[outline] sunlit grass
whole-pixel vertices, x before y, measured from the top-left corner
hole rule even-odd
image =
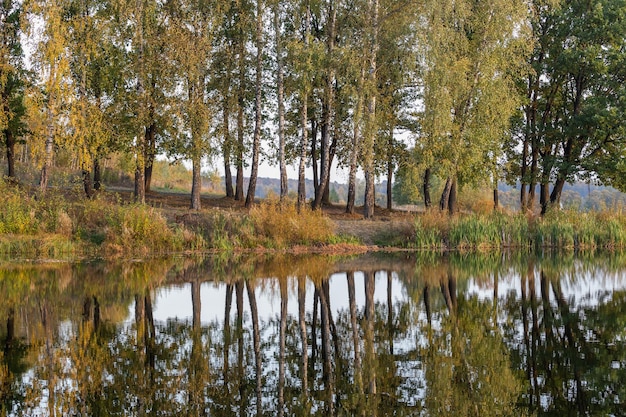
[[[260,244],[264,246],[274,245],[278,248],[283,248],[295,245],[315,245],[328,243],[333,235],[333,230],[328,218],[319,211],[313,211],[307,206],[298,209],[294,202],[281,202],[277,199],[269,199],[254,206],[250,211],[250,218],[258,237]]]
[[[415,231],[415,247],[423,249],[442,248],[460,250],[486,250],[500,248],[528,248],[591,249],[599,248],[613,249],[626,247],[626,216],[618,212],[586,212],[553,210],[549,212],[543,217],[529,217],[519,214],[507,214],[495,212],[488,214],[469,214],[450,217],[442,213],[426,213],[417,217]]]

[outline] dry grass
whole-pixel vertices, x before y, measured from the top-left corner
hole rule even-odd
[[[333,229],[328,217],[324,216],[321,211],[313,211],[307,206],[299,208],[292,202],[281,202],[276,199],[269,199],[254,206],[250,211],[249,215],[259,238],[261,246],[283,248],[296,245],[302,245],[313,246],[328,243],[333,235]]]

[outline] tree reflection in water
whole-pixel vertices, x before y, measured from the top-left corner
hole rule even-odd
[[[0,307],[2,349],[0,353],[0,415],[188,415],[193,416],[308,415],[430,415],[619,415],[624,405],[626,353],[626,285],[619,255],[586,259],[562,256],[558,259],[517,256],[471,256],[456,254],[434,259],[407,254],[351,258],[299,257],[233,259],[233,263],[206,258],[111,264],[102,263],[44,266],[10,266],[0,269],[0,289],[6,300]],[[172,308],[167,294],[181,290],[188,302],[172,317],[157,319],[154,313],[161,306]],[[223,303],[224,307],[215,318],[206,320],[205,311]],[[191,306],[189,317],[182,311]]]

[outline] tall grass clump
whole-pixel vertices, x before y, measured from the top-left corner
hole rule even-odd
[[[451,222],[451,226],[449,236],[449,243],[451,247],[458,249],[473,249],[483,250],[492,248],[513,247],[524,247],[528,246],[528,220],[522,215],[510,215],[498,212],[492,212],[487,214],[478,214],[467,216],[461,216],[454,218]]]
[[[458,249],[484,249],[502,247],[502,232],[499,221],[494,221],[493,216],[479,215],[472,216],[460,216],[453,219],[449,235],[449,242],[450,246]]]
[[[581,214],[577,212],[556,210],[550,210],[541,218],[535,220],[532,234],[532,238],[536,247],[551,248],[574,248],[576,240],[575,235],[574,221],[578,221],[577,220]]]
[[[446,214],[436,210],[429,210],[422,214],[417,216],[415,222],[415,234],[414,243],[415,247],[422,249],[442,249],[445,245],[449,228],[449,218]]]
[[[110,205],[104,217],[106,223],[105,232],[105,250],[110,254],[134,253],[136,254],[159,253],[184,249],[184,243],[181,236],[170,229],[164,217],[152,207],[141,205],[132,205],[124,206]]]
[[[269,199],[253,207],[250,212],[250,218],[259,239],[260,244],[267,247],[284,248],[295,245],[317,245],[329,242],[334,234],[330,221],[319,211],[313,211],[307,206],[300,209],[292,202],[281,202],[276,199]]]
[[[451,217],[444,213],[437,211],[429,211],[423,215],[417,216],[415,226],[415,246],[424,249],[441,249],[486,250],[491,248],[512,247],[525,247],[529,246],[528,225],[528,220],[522,215],[511,216],[506,214],[495,212],[487,214],[477,214]]]
[[[256,234],[249,218],[228,211],[210,212],[205,219],[206,225],[204,229],[210,248],[221,251],[231,251],[238,248],[248,248],[256,246]]]
[[[537,220],[533,226],[533,238],[537,246],[544,247],[588,249],[599,248],[610,249],[626,247],[626,218],[623,214],[616,212],[580,212],[571,210],[565,211],[551,210],[542,218]]]
[[[623,213],[603,212],[599,212],[595,214],[596,218],[595,222],[597,226],[596,231],[596,242],[599,246],[607,249],[622,248],[626,247],[626,217]]]

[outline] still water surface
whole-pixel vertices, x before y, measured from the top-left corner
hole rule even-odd
[[[515,415],[625,415],[626,399],[626,258],[620,254],[579,255],[563,253],[534,257],[519,254],[451,255],[397,253],[344,257],[314,256],[172,258],[148,261],[31,265],[0,265],[0,399],[0,415],[200,415],[223,416],[359,415],[476,416]]]

